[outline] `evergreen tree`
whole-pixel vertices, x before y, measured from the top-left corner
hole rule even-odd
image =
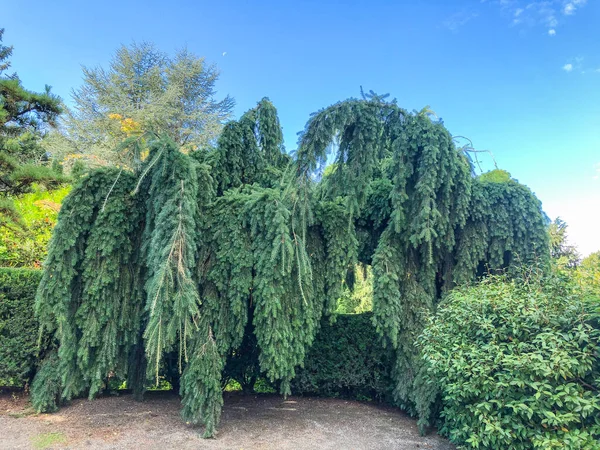
[[[66,112],[59,134],[54,134],[47,147],[61,156],[78,155],[86,157],[92,165],[118,164],[138,169],[140,162],[138,148],[129,142],[125,145],[118,145],[128,137],[139,137],[146,131],[168,136],[187,152],[215,144],[221,130],[223,121],[229,118],[235,102],[229,95],[218,100],[215,85],[219,76],[217,68],[184,49],[171,56],[160,51],[152,44],[144,42],[121,47],[117,50],[108,67],[83,67],[83,85],[73,91],[73,107]]]
[[[425,368],[415,342],[442,293],[459,283],[469,282],[487,270],[507,269],[516,262],[547,258],[548,244],[542,207],[531,191],[508,177],[472,177],[470,162],[440,122],[432,121],[427,110],[411,113],[375,94],[341,102],[311,116],[294,159],[284,153],[281,129],[274,106],[267,99],[224,128],[215,149],[185,154],[169,136],[152,140],[148,157],[137,171],[99,169],[84,177],[64,203],[38,293],[37,308],[43,326],[55,331],[59,343],[58,358],[51,355],[39,377],[61,377],[62,399],[85,393],[92,397],[105,387],[108,376],[126,379],[138,394],[176,356],[184,420],[205,425],[204,436],[214,435],[222,407],[221,374],[227,360],[249,342],[256,342],[260,369],[271,381],[279,381],[282,395],[290,394],[290,383],[313,341],[323,314],[334,312],[348,275],[359,261],[373,266],[373,319],[383,342],[396,350],[394,398],[397,404],[418,415],[423,429],[435,412],[436,387],[426,383]],[[38,409],[51,409],[54,391],[45,391],[36,378],[33,402]],[[336,162],[324,172],[323,167],[332,151]]]
[[[0,29],[0,226],[13,225],[19,222],[19,215],[13,205],[11,197],[29,192],[35,183],[50,186],[58,185],[64,179],[45,163],[48,158],[40,143],[41,139],[48,126],[55,126],[57,117],[62,111],[61,100],[51,93],[48,85],[43,93],[35,93],[24,88],[16,74],[8,75],[3,73],[10,68],[9,59],[14,48],[2,45],[4,29]]]
[[[579,265],[581,258],[575,246],[569,245],[567,232],[568,228],[568,224],[559,217],[549,224],[548,229],[550,244],[550,253],[553,260],[558,267],[565,268],[563,267],[572,268],[576,267]]]
[[[370,254],[358,256],[361,261],[372,262],[374,278],[373,297],[374,322],[385,343],[396,349],[397,357],[393,375],[396,381],[394,397],[398,405],[418,415],[421,430],[428,424],[437,393],[434,386],[427,385],[422,360],[414,343],[424,326],[427,311],[432,311],[441,294],[459,282],[471,281],[482,267],[504,268],[519,258],[525,262],[536,258],[547,259],[546,238],[541,205],[528,189],[511,180],[504,183],[482,182],[472,179],[469,159],[454,144],[451,136],[441,123],[431,120],[428,110],[410,113],[398,107],[395,101],[387,102],[384,97],[371,94],[360,100],[351,99],[322,110],[310,119],[299,141],[298,168],[301,180],[317,177],[330,153],[334,151],[335,167],[334,172],[325,178],[330,196],[342,195],[349,212],[358,216],[356,223],[363,239],[360,248]],[[375,211],[368,201],[377,202]]]

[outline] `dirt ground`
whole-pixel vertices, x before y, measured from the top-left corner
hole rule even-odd
[[[452,445],[434,433],[424,437],[419,436],[415,421],[396,409],[379,405],[338,399],[291,397],[286,401],[276,395],[245,396],[237,393],[227,393],[217,439],[201,439],[199,435],[200,428],[187,425],[181,421],[179,414],[179,398],[171,393],[149,392],[144,402],[135,402],[130,395],[106,397],[92,401],[76,400],[53,414],[33,414],[26,396],[15,394],[0,394],[0,449],[7,449],[170,449],[446,449],[454,449]]]

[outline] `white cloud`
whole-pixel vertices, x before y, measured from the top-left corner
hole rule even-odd
[[[566,4],[563,10],[563,13],[566,15],[571,15],[574,13],[575,9],[575,5],[573,3],[570,3]]]
[[[543,26],[547,28],[549,36],[555,36],[557,27],[567,20],[573,20],[571,19],[587,2],[587,0],[493,0],[489,2],[485,0],[481,0],[482,3],[488,3],[495,6],[500,9],[501,14],[510,19],[513,26],[532,27]]]
[[[562,66],[562,69],[567,72],[575,72],[583,74],[599,71],[600,73],[600,70],[595,70],[589,67],[589,65],[586,67],[584,64],[585,57],[581,56],[576,56],[576,57],[568,59],[568,63]]]
[[[570,0],[572,1],[567,1],[565,5],[564,4],[563,13],[566,15],[572,15],[578,7],[582,7],[586,4],[587,0]]]
[[[454,14],[449,17],[444,21],[443,25],[448,29],[453,32],[457,32],[459,28],[463,27],[465,25],[470,21],[478,17],[478,13],[474,12],[463,11]]]

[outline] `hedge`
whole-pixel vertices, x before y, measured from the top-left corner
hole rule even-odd
[[[309,394],[333,397],[347,397],[361,399],[375,399],[381,401],[390,401],[392,386],[390,374],[394,355],[390,349],[384,349],[372,323],[372,313],[334,316],[335,322],[324,321],[313,345],[308,352],[303,369],[299,369],[292,383],[292,392],[296,394]]]
[[[293,395],[315,395],[319,396],[352,398],[364,400],[391,401],[392,382],[390,376],[393,357],[392,350],[383,348],[372,324],[372,313],[359,314],[341,314],[333,316],[333,321],[326,319],[322,321],[320,329],[312,346],[307,353],[303,368],[296,369],[296,377],[292,380],[291,388]],[[229,356],[223,375],[223,385],[233,380],[239,383],[243,391],[250,392],[260,384],[260,391],[270,384],[261,375],[258,359],[258,351],[253,333],[247,333],[239,350],[235,351]],[[278,386],[270,386],[273,390],[278,391]]]
[[[35,292],[41,277],[41,270],[0,268],[0,387],[23,387],[29,383],[35,373],[38,335],[38,325],[33,313]]]

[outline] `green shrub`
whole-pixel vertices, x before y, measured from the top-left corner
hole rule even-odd
[[[554,276],[541,280],[510,281],[493,277],[474,287],[456,289],[441,304],[436,315],[421,336],[424,355],[430,366],[430,374],[440,387],[443,404],[441,431],[455,443],[475,448],[504,449],[558,448],[577,449],[600,449],[600,385],[599,350],[600,332],[592,324],[594,305],[568,280]]]
[[[306,357],[303,369],[298,369],[297,374],[292,383],[292,392],[296,394],[311,394],[316,395],[350,397],[360,399],[369,399],[386,400],[390,397],[392,386],[390,375],[394,353],[381,347],[380,339],[373,326],[371,312],[353,315],[337,315],[334,323],[324,320],[313,344]]]
[[[592,295],[600,296],[600,251],[591,254],[582,260],[581,264],[576,268],[576,278],[583,289],[587,291]]]
[[[38,189],[34,192],[20,196],[13,202],[21,218],[23,228],[5,227],[0,227],[0,267],[18,267],[39,268],[47,254],[47,247],[51,234],[56,222],[61,203],[70,190],[70,185],[56,190],[49,191]]]
[[[349,273],[351,280],[345,280],[340,297],[337,301],[336,314],[361,314],[367,312],[372,311],[373,287],[373,276],[371,266],[357,265]],[[351,286],[349,285],[348,281],[351,281]]]
[[[292,394],[351,398],[366,400],[391,401],[391,393],[393,386],[390,376],[394,352],[381,346],[379,337],[372,324],[372,312],[358,314],[335,314],[333,322],[323,320],[314,342],[305,359],[303,368],[298,368],[291,384]],[[259,349],[252,331],[252,323],[249,321],[244,338],[239,348],[229,353],[220,382],[225,390],[240,390],[246,393],[268,393],[279,392],[279,384],[270,382],[260,368],[259,359]],[[167,380],[178,390],[179,383],[178,356],[176,352],[165,357],[166,364],[163,371]]]
[[[14,269],[0,268],[0,386],[7,386],[22,387],[29,383],[35,371],[38,335],[38,324],[34,316],[34,301],[35,293],[41,277],[41,271],[25,269]]]

